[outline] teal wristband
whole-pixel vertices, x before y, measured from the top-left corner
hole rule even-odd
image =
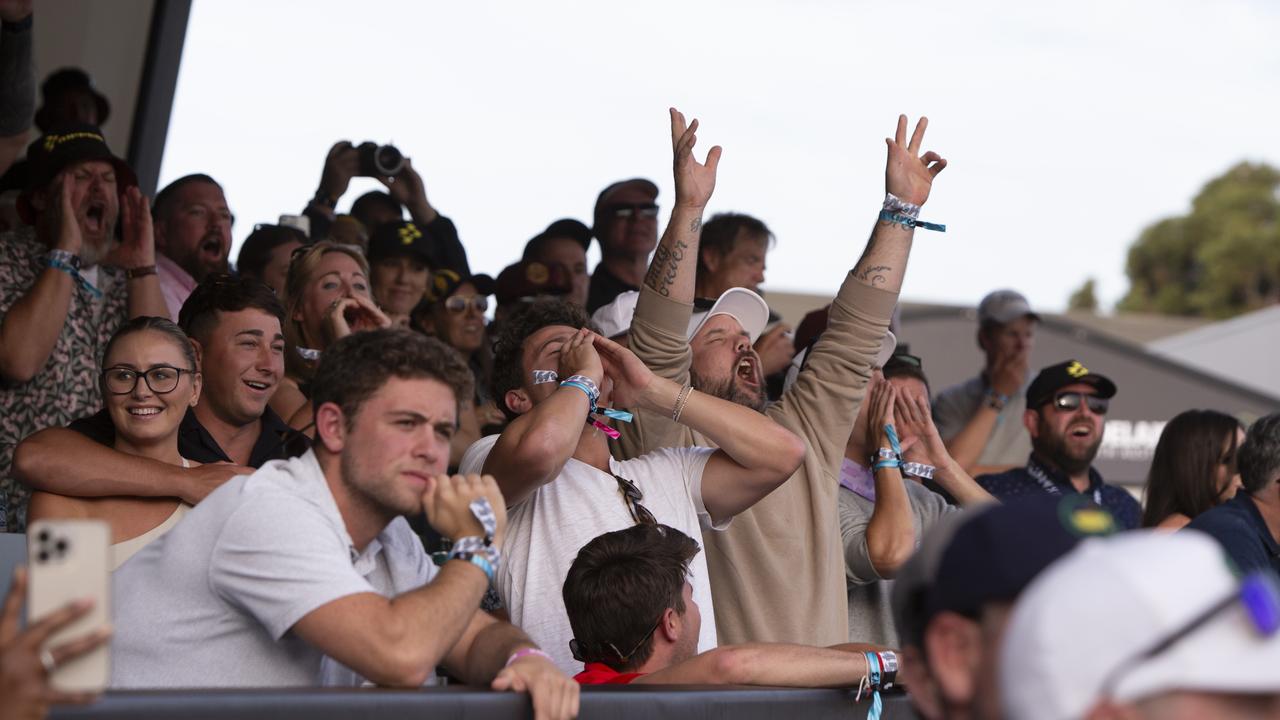
[[[881,469],[894,468],[901,468],[902,463],[896,459],[887,459],[876,463],[873,467],[873,471]]]
[[[485,557],[481,554],[473,554],[469,559],[470,562],[480,568],[486,575],[491,586],[495,585],[495,571],[493,567]]]

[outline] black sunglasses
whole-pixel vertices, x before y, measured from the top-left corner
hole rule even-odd
[[[1109,399],[1100,397],[1096,395],[1077,392],[1063,392],[1054,396],[1053,403],[1055,408],[1064,411],[1074,411],[1078,409],[1083,401],[1094,415],[1105,415],[1109,408]]]
[[[635,524],[657,524],[655,516],[646,508],[642,505],[643,495],[639,488],[632,481],[617,475],[613,475]]]
[[[623,219],[629,219],[634,217],[647,218],[656,218],[659,210],[659,205],[652,203],[645,203],[643,204],[611,204],[606,207],[606,212],[616,218]]]
[[[616,645],[610,642],[603,643],[601,647],[597,648],[590,643],[583,643],[575,638],[569,641],[570,650],[574,659],[582,663],[594,662],[596,658],[606,655],[603,649],[607,648],[616,658],[619,664],[626,664],[657,630],[662,620],[661,616],[643,637],[625,654],[618,650]]]

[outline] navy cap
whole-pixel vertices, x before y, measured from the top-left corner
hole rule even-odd
[[[429,234],[412,221],[394,221],[380,224],[370,236],[367,255],[368,260],[373,263],[385,258],[407,255],[415,256],[430,267],[434,264],[434,257],[432,252],[433,242]]]
[[[925,623],[939,612],[948,611],[975,617],[986,603],[1012,601],[1045,568],[1072,549],[1085,537],[1113,534],[1118,528],[1114,518],[1108,511],[1093,504],[1086,495],[1051,496],[1038,495],[991,506],[957,528],[942,556],[932,588],[924,605],[926,610]]]
[[[536,255],[541,252],[543,244],[551,239],[564,238],[575,240],[585,251],[589,247],[593,231],[580,221],[570,218],[563,218],[552,223],[543,231],[529,240],[525,246],[522,259],[528,261],[541,259]]]
[[[1092,372],[1077,360],[1072,359],[1041,369],[1026,391],[1027,409],[1035,409],[1050,401],[1059,389],[1074,384],[1086,384],[1094,387],[1099,397],[1111,399],[1117,392],[1116,385],[1106,377]]]

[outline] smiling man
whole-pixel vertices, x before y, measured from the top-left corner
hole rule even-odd
[[[506,529],[504,502],[492,477],[444,475],[461,400],[471,397],[471,374],[458,355],[440,342],[407,330],[382,329],[346,337],[325,350],[316,372],[315,404],[316,447],[298,458],[271,463],[250,476],[236,478],[214,492],[169,533],[132,558],[117,573],[111,685],[120,688],[360,686],[363,682],[410,687],[425,684],[441,663],[465,683],[530,692],[537,718],[562,718],[577,715],[577,689],[520,630],[479,610],[480,600],[503,559],[497,550]],[[438,533],[455,541],[448,560],[437,569],[403,516],[425,513]]]
[[[157,269],[165,299],[176,323],[179,310],[196,285],[210,274],[228,272],[233,218],[222,188],[213,178],[203,174],[191,174],[175,180],[157,194],[153,210],[157,251]]]
[[[210,276],[196,288],[182,308],[180,323],[197,348],[205,389],[198,404],[184,417],[178,436],[181,455],[202,465],[187,469],[112,450],[114,429],[105,411],[71,424],[70,429],[49,428],[26,439],[15,454],[15,473],[33,489],[79,497],[109,496],[179,497],[194,505],[231,476],[247,473],[273,459],[289,458],[307,450],[307,438],[291,429],[267,406],[283,375],[284,338],[280,325],[285,313],[271,288],[254,279]]]
[[[1031,438],[1032,452],[1026,466],[1000,473],[980,476],[976,481],[997,499],[1004,500],[1028,494],[1061,495],[1071,493],[1085,494],[1096,504],[1109,510],[1123,529],[1133,529],[1140,525],[1141,506],[1129,493],[1121,488],[1104,483],[1102,476],[1091,465],[1102,442],[1105,416],[1117,388],[1111,380],[1090,370],[1077,360],[1068,360],[1042,369],[1028,387],[1023,422]]]

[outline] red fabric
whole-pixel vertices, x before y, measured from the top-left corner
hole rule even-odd
[[[643,673],[621,673],[602,663],[586,663],[583,671],[574,676],[575,681],[584,685],[609,684],[629,684],[636,678],[645,674]]]

